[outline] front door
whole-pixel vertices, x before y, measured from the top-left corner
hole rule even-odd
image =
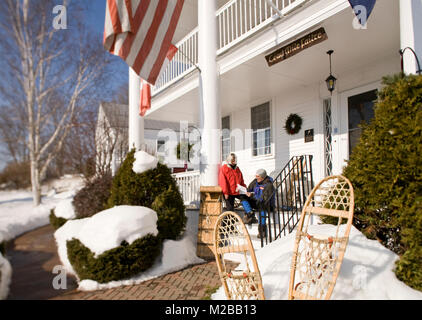
[[[374,107],[380,83],[376,83],[365,86],[344,92],[340,95],[340,124],[339,147],[339,167],[342,168],[346,166],[355,146],[358,144],[362,131],[360,125],[363,123],[369,123],[374,116]]]

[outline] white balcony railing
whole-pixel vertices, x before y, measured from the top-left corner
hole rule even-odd
[[[216,12],[218,35],[218,46],[217,55],[220,55],[232,47],[268,25],[278,18],[278,14],[274,8],[269,4],[267,0],[232,0],[228,2]],[[169,86],[193,71],[198,63],[198,29],[197,27],[184,38],[176,44],[178,51],[152,89],[153,96],[162,91]],[[271,0],[274,5],[278,9],[282,16],[286,15],[298,7],[311,0]]]
[[[200,200],[200,170],[191,171],[180,173],[172,174],[175,179],[183,198],[184,204],[189,208],[199,208]]]

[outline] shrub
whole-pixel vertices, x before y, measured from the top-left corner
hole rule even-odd
[[[135,151],[133,148],[128,154],[113,180],[110,198],[108,200],[108,208],[119,205],[145,206],[151,208],[157,212],[158,218],[157,226],[159,231],[159,236],[164,239],[168,238],[173,239],[177,237],[183,230],[186,222],[185,209],[182,198],[179,192],[175,181],[171,175],[170,169],[164,164],[158,163],[156,168],[148,170],[139,174],[134,172],[132,169]]]
[[[7,165],[0,174],[0,185],[4,184],[10,189],[21,189],[29,187],[31,184],[30,167],[29,162],[22,162],[18,163],[12,162]]]
[[[413,288],[422,290],[422,273],[421,269],[422,253],[422,156],[422,80],[422,76],[404,76],[400,75],[383,79],[385,87],[380,91],[375,108],[375,116],[371,123],[363,126],[363,131],[359,142],[351,154],[349,163],[343,174],[350,179],[354,187],[355,193],[355,226],[363,231],[367,236],[378,239],[386,246],[401,256],[395,270],[397,277]]]
[[[186,224],[187,218],[185,214],[185,209],[184,205],[183,200],[178,190],[172,185],[167,190],[161,193],[154,201],[151,208],[156,212],[158,217],[157,228],[161,237],[165,239],[171,239],[176,240],[176,239],[184,229]]]
[[[51,208],[49,218],[50,223],[53,227],[53,228],[57,230],[58,229],[65,224],[68,220],[64,218],[58,217],[55,214],[55,210]]]
[[[151,267],[160,253],[161,247],[161,242],[159,238],[151,235],[146,236],[136,240],[130,245],[124,240],[119,247],[106,251],[97,257],[77,239],[73,239],[67,242],[68,259],[81,280],[88,279],[94,280],[100,283],[104,283],[128,278],[146,270]]]
[[[112,178],[111,174],[105,174],[85,183],[85,187],[80,190],[75,196],[73,201],[73,205],[75,209],[75,214],[78,219],[89,217],[105,209],[110,193],[112,182]]]

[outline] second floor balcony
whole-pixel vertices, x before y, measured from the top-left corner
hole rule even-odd
[[[216,13],[218,33],[217,56],[221,56],[231,48],[257,33],[281,18],[287,16],[299,8],[310,2],[314,2],[318,0],[230,0],[225,3]],[[196,27],[174,45],[179,49],[175,56],[158,80],[152,90],[153,97],[195,70],[198,64],[198,27]],[[188,5],[193,6],[193,1],[184,5]]]

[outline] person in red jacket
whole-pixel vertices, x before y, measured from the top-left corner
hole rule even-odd
[[[244,218],[245,223],[254,223],[258,222],[253,212],[248,199],[248,195],[243,194],[239,194],[238,189],[238,185],[246,188],[241,170],[239,168],[237,165],[237,158],[235,154],[231,153],[228,157],[225,164],[221,168],[219,174],[219,184],[222,190],[227,211],[234,211],[234,201],[236,198],[240,199],[246,214]]]

